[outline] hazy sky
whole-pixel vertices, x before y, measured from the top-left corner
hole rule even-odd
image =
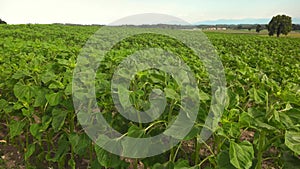
[[[300,12],[299,8],[300,4],[300,0],[0,0],[0,18],[5,21],[11,24],[30,23],[69,23],[92,24],[107,24],[126,16],[143,13],[159,13],[166,14],[181,18],[188,22],[192,23],[205,20],[228,19],[255,18],[270,18],[277,14],[286,14],[296,18],[300,18]]]

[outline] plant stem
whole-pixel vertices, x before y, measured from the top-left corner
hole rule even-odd
[[[256,169],[261,169],[262,167],[263,156],[263,152],[265,137],[265,131],[262,131],[260,134],[258,143],[258,147],[257,160],[258,160],[257,162]]]
[[[199,157],[200,149],[200,145],[197,138],[199,137],[196,137],[195,140],[195,158],[194,161],[196,166],[199,162]]]
[[[167,122],[163,120],[158,120],[160,121],[157,121],[148,126],[145,130],[145,132],[146,132],[155,125],[161,123],[167,123]]]
[[[176,150],[172,161],[175,162],[176,158],[177,155],[181,146],[182,142],[181,141]]]
[[[70,125],[70,129],[69,129],[71,134],[74,133],[75,129],[74,119],[74,115],[72,111],[69,112]]]
[[[139,127],[142,128],[143,128],[142,122],[140,121],[142,121],[141,118],[140,112],[141,114],[140,110],[138,113]]]
[[[93,161],[93,144],[94,143],[90,142],[89,155],[90,161],[89,166],[91,166],[91,162]]]
[[[168,122],[170,122],[172,118],[172,114],[173,108],[175,101],[172,100],[170,106],[170,108],[168,114]]]
[[[210,158],[215,156],[213,155],[209,155],[211,156],[208,156],[204,159],[198,164],[199,168],[200,168],[203,163],[209,159]]]
[[[171,121],[172,117],[173,106],[175,102],[172,100],[170,106],[170,108],[168,114],[168,123]],[[175,153],[174,148],[171,148],[170,151],[169,161],[173,161],[172,160],[174,157]]]
[[[174,158],[175,154],[174,148],[171,148],[170,150],[169,161],[173,161],[173,160],[175,157]]]
[[[27,132],[31,132],[29,130],[29,125],[26,129],[25,140],[26,138],[25,143],[25,147],[27,152],[29,149],[29,135],[28,137],[29,133]],[[26,162],[26,168],[30,166],[29,160],[26,160],[25,164]]]
[[[138,159],[135,159],[134,164],[134,169],[137,169],[138,167]]]

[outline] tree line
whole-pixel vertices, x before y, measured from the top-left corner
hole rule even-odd
[[[193,28],[207,29],[213,27],[217,29],[218,28],[234,29],[238,30],[245,29],[250,30],[248,31],[254,30],[258,33],[259,33],[263,30],[268,30],[270,36],[277,35],[278,38],[281,34],[286,35],[293,30],[293,31],[300,30],[300,24],[292,24],[292,17],[285,15],[276,15],[278,16],[274,16],[268,24],[248,24],[228,25],[224,24],[216,25],[199,25],[195,26],[195,25],[190,26],[184,25],[170,25],[166,24],[148,25],[141,25],[137,27],[152,28],[157,28],[178,29],[195,29]],[[7,24],[6,22],[1,19],[0,20],[0,24]],[[133,25],[126,25],[128,26],[132,26],[136,27]]]

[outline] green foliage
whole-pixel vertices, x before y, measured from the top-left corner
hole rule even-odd
[[[24,126],[25,128],[26,122],[18,121],[12,121],[9,126],[9,132],[10,130],[9,134],[10,138],[14,138],[15,136],[19,136],[23,131]]]
[[[300,153],[300,134],[298,130],[298,132],[292,131],[286,131],[285,136],[285,143],[287,146],[288,147],[297,154],[299,155]]]
[[[275,34],[276,34],[278,38],[280,35],[281,34],[287,35],[292,29],[292,18],[288,16],[284,15],[277,15],[276,17],[275,15],[269,23],[268,26],[269,35],[272,36]]]
[[[252,144],[249,142],[245,141],[241,143],[230,142],[230,148],[229,153],[230,157],[230,161],[232,165],[239,169],[249,169],[252,165],[252,161],[254,157],[254,152]]]
[[[141,124],[128,121],[116,111],[111,95],[110,80],[118,64],[129,55],[141,49],[152,47],[163,47],[181,57],[194,72],[198,84],[201,103],[197,120],[192,130],[187,135],[182,142],[169,151],[157,156],[135,160],[136,164],[141,163],[150,168],[218,168],[222,169],[241,168],[259,168],[266,159],[271,159],[274,164],[284,168],[290,168],[299,165],[300,98],[299,88],[300,68],[300,40],[295,38],[273,38],[250,35],[244,35],[236,36],[231,34],[207,33],[208,37],[217,50],[225,68],[228,91],[225,111],[216,131],[206,143],[201,142],[200,133],[211,104],[211,96],[209,77],[201,61],[188,49],[182,44],[171,38],[146,34],[126,39],[115,45],[101,64],[95,78],[96,93],[98,105],[103,111],[103,115],[109,124],[116,130],[125,135],[136,138],[155,136],[166,130],[175,120],[181,105],[179,101],[181,95],[178,85],[170,75],[157,70],[150,70],[138,73],[131,82],[129,89],[131,102],[137,109],[142,110],[149,108],[148,97],[153,88],[159,89],[165,93],[167,104],[165,111],[157,120],[147,124]],[[90,168],[126,168],[130,165],[126,159],[112,154],[95,145],[85,133],[77,120],[71,97],[72,89],[71,83],[77,56],[85,42],[99,27],[95,26],[32,25],[0,25],[0,72],[0,122],[6,125],[9,131],[4,139],[18,147],[26,162],[38,166],[38,161],[46,160],[47,167],[62,168],[80,168],[80,159],[87,159]],[[176,131],[184,130],[184,126],[177,125]],[[271,149],[275,149],[277,153],[272,153]],[[182,37],[188,32],[183,31]],[[127,75],[125,70],[122,75]],[[189,33],[200,33],[195,31]],[[150,151],[145,149],[139,151]]]

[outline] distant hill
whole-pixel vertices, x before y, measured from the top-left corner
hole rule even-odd
[[[210,20],[202,21],[194,23],[196,25],[212,25],[225,24],[229,25],[246,24],[268,24],[271,19],[269,18],[257,18],[259,19],[251,18],[248,18],[244,19],[228,19]],[[293,18],[293,23],[296,24],[300,24],[300,18]]]

